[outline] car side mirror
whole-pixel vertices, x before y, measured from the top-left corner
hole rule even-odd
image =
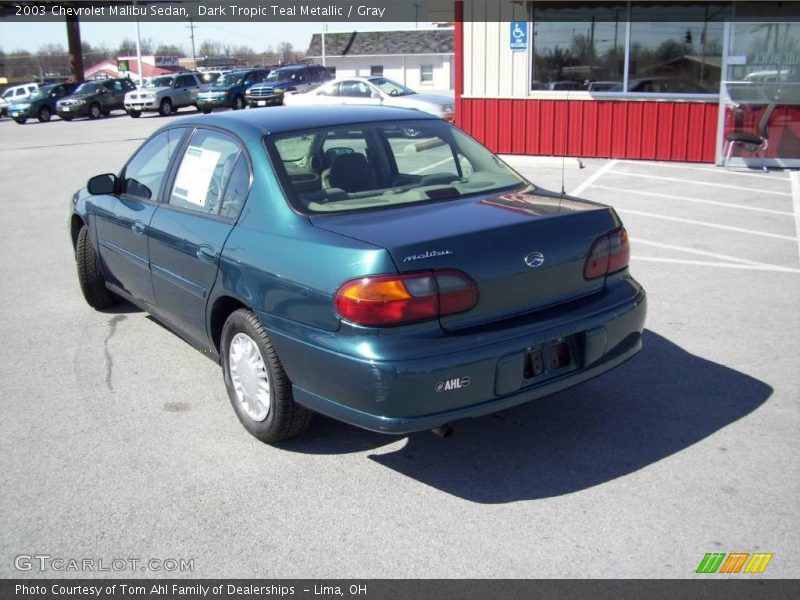
[[[89,179],[87,185],[87,191],[93,195],[101,195],[114,194],[117,187],[117,176],[109,173],[95,176]]]

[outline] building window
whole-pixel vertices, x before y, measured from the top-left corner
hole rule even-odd
[[[383,75],[383,66],[381,65],[374,65],[370,67],[370,76],[377,77],[382,77]]]
[[[641,2],[632,2],[631,9],[630,53],[628,75],[628,91],[635,93],[718,93],[720,83],[723,29],[723,22],[711,19],[725,10],[725,5],[684,5],[679,8],[685,21],[669,22],[665,13],[671,7]]]
[[[731,2],[695,4],[684,2],[617,2],[535,2],[530,4],[533,29],[531,90],[566,90],[644,94],[717,94],[720,82],[723,28],[724,19],[732,14]]]
[[[420,83],[433,83],[433,65],[422,65],[420,73]]]

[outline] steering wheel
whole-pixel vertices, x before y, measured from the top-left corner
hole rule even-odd
[[[399,94],[399,90],[395,89],[392,89],[389,93],[389,95],[394,96],[398,96]]]

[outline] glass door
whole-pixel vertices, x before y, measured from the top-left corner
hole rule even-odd
[[[727,157],[729,166],[768,167],[800,167],[800,22],[783,22],[759,23],[727,22],[725,28],[717,151],[716,164],[725,164]]]

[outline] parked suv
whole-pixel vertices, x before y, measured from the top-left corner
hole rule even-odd
[[[13,102],[8,109],[9,116],[19,124],[24,124],[28,118],[36,118],[41,122],[48,122],[56,111],[56,102],[61,98],[72,94],[78,86],[77,82],[41,86],[32,95],[23,100]]]
[[[99,81],[91,81],[83,83],[76,89],[73,95],[65,97],[57,102],[56,109],[60,118],[66,121],[70,121],[74,118],[87,116],[91,119],[96,119],[101,116],[108,116],[112,110],[124,110],[124,99],[127,92],[136,89],[131,79],[111,79]]]
[[[138,118],[142,112],[152,112],[156,111],[162,116],[166,116],[181,108],[189,106],[196,106],[197,99],[202,83],[197,73],[184,73],[180,74],[166,75],[152,78],[144,87],[127,93],[124,100],[124,108],[131,117]]]
[[[10,105],[14,102],[23,100],[33,94],[38,89],[39,85],[38,83],[28,83],[26,84],[10,86],[5,89],[0,96],[0,116],[6,114]]]
[[[324,66],[318,65],[307,65],[290,65],[279,68],[271,72],[264,83],[255,85],[247,91],[246,98],[248,105],[253,108],[262,106],[279,105],[283,104],[283,96],[285,92],[302,92],[307,91],[334,78]]]
[[[215,108],[231,108],[235,110],[246,108],[245,99],[246,90],[251,86],[265,80],[270,73],[269,69],[242,69],[228,72],[222,75],[213,83],[205,86],[198,95],[197,102],[198,109],[205,113],[209,113]]]

